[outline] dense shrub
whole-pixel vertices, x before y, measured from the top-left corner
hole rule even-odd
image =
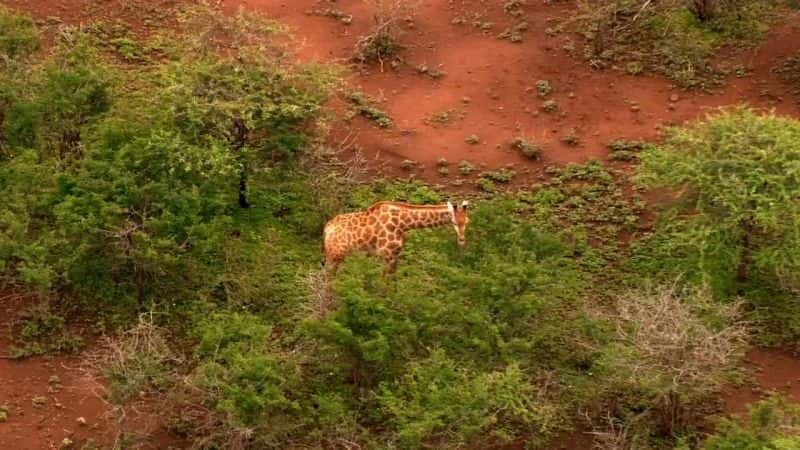
[[[764,449],[787,450],[800,448],[800,408],[789,400],[778,396],[773,396],[767,399],[759,401],[751,406],[746,421],[742,423],[736,420],[724,419],[718,424],[715,431],[704,443],[701,448],[705,450],[760,450]]]
[[[756,314],[760,322],[778,324],[785,336],[798,336],[800,325],[796,319],[800,281],[800,188],[800,153],[796,144],[800,138],[800,122],[772,115],[759,115],[748,109],[740,108],[714,115],[689,127],[672,129],[663,147],[643,153],[640,180],[651,186],[665,186],[680,193],[675,210],[663,218],[656,232],[637,246],[633,270],[647,270],[663,274],[685,272],[690,280],[710,284],[717,296],[724,297],[743,292],[757,309]]]
[[[298,67],[270,57],[273,53],[257,51],[274,30],[240,18],[208,20],[216,15],[203,8],[189,12],[185,20],[229,33],[231,40],[247,31],[253,39],[242,38],[235,55],[216,55],[207,43],[176,35],[175,53],[144,67],[115,70],[89,36],[79,30],[65,30],[51,57],[38,66],[28,87],[13,98],[4,125],[4,140],[11,159],[2,168],[0,188],[8,201],[0,241],[0,252],[5,273],[40,289],[63,287],[89,299],[112,300],[123,308],[164,299],[197,299],[212,289],[223,268],[224,246],[238,216],[236,205],[249,207],[248,193],[259,200],[270,196],[272,177],[261,175],[276,166],[275,153],[294,155],[307,140],[334,78],[329,71],[312,67]]]
[[[96,323],[120,329],[93,360],[110,380],[110,401],[123,404],[141,393],[158,394],[173,426],[200,448],[485,448],[523,436],[544,449],[554,435],[569,428],[576,411],[607,412],[614,423],[632,424],[667,441],[678,428],[692,429],[702,405],[719,386],[735,356],[740,335],[733,308],[716,305],[704,295],[649,292],[619,297],[621,235],[634,230],[642,204],[625,196],[619,174],[608,171],[598,162],[547,169],[553,179],[514,195],[481,200],[472,208],[466,248],[457,247],[451,228],[410,232],[396,276],[382,278],[379,261],[355,253],[332,280],[321,274],[320,230],[329,216],[385,199],[437,204],[447,196],[419,182],[356,184],[314,146],[326,99],[337,78],[329,68],[295,65],[275,39],[281,26],[248,16],[226,17],[204,7],[190,7],[177,15],[177,31],[151,46],[85,29],[64,29],[51,52],[34,62],[21,57],[36,46],[13,43],[14,67],[1,89],[2,155],[0,171],[0,276],[18,289],[57,294],[62,304],[96,313]],[[797,211],[770,206],[796,200],[796,157],[787,142],[796,138],[795,124],[740,112],[675,133],[664,149],[641,151],[646,181],[684,187],[695,202],[691,210],[681,209],[650,239],[636,247],[635,272],[668,279],[681,269],[728,295],[741,285],[752,291],[780,282],[781,301],[798,288],[793,255]],[[64,318],[45,310],[23,326],[21,336],[35,344],[40,336],[67,336]],[[724,265],[743,261],[747,269],[743,279]],[[136,313],[147,307],[154,312],[135,322]],[[31,25],[16,17],[7,23]]]
[[[13,59],[26,56],[38,50],[41,44],[40,39],[40,34],[32,19],[29,17],[13,13],[7,7],[0,5],[0,64],[6,64],[8,59]]]

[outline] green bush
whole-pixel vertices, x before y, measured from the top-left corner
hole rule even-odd
[[[797,167],[800,156],[796,143],[800,137],[800,122],[770,114],[760,115],[750,109],[740,108],[714,115],[689,127],[671,129],[663,147],[642,153],[639,180],[650,186],[664,186],[681,193],[674,212],[663,217],[654,235],[635,246],[634,271],[644,270],[671,276],[683,271],[689,280],[710,284],[718,296],[727,296],[742,291],[758,309],[756,318],[763,324],[770,322],[784,330],[786,335],[798,335],[797,304],[796,294],[800,285],[800,216],[800,172]]]
[[[515,364],[503,370],[478,374],[472,373],[448,358],[442,350],[434,350],[428,359],[412,362],[402,378],[392,383],[383,383],[377,401],[389,417],[389,421],[396,430],[397,438],[402,446],[417,448],[426,440],[442,441],[447,440],[449,445],[458,445],[460,439],[464,443],[499,424],[513,434],[511,427],[515,422],[522,426],[534,424],[537,431],[546,432],[551,425],[558,420],[558,406],[538,401],[534,388]]]
[[[235,209],[257,199],[267,211],[276,206],[279,159],[296,154],[306,144],[335,77],[323,67],[291,65],[253,47],[268,38],[253,33],[272,35],[274,30],[256,26],[242,17],[209,19],[208,10],[187,15],[192,22],[222,30],[242,42],[235,57],[217,55],[189,37],[176,37],[176,51],[169,58],[152,61],[152,67],[114,68],[81,30],[66,30],[67,39],[58,42],[53,55],[37,66],[29,87],[15,96],[3,125],[7,152],[12,159],[0,169],[1,191],[11,202],[4,212],[7,220],[0,228],[0,251],[6,276],[18,277],[41,290],[61,286],[86,299],[112,300],[121,310],[165,299],[192,300],[208,295],[223,272],[224,246],[236,221],[247,228],[272,217],[267,213],[245,215]],[[236,34],[252,33],[250,41]],[[27,175],[39,181],[20,180]]]
[[[30,17],[13,13],[6,7],[0,4],[0,60],[0,64],[4,64],[6,58],[13,59],[29,55],[39,49],[41,44],[39,31]]]
[[[52,312],[48,304],[40,303],[25,310],[19,315],[23,322],[20,330],[11,349],[11,356],[15,358],[22,358],[40,355],[53,352],[58,353],[76,353],[83,348],[83,339],[66,328],[65,318]]]
[[[472,212],[466,248],[459,250],[450,229],[414,232],[406,244],[396,280],[382,279],[379,262],[356,255],[345,262],[332,287],[337,306],[328,318],[309,321],[307,331],[324,344],[325,354],[340,355],[327,363],[348,374],[358,389],[377,393],[379,405],[370,406],[382,421],[393,423],[389,438],[413,446],[436,441],[445,446],[471,440],[479,430],[484,438],[492,435],[510,438],[526,431],[541,439],[566,426],[563,406],[571,400],[556,401],[566,380],[555,375],[547,391],[542,391],[533,380],[553,370],[561,370],[581,378],[593,355],[576,342],[595,340],[602,327],[582,312],[580,296],[586,282],[566,248],[557,238],[518,218],[515,201],[505,200],[476,206]],[[494,380],[517,393],[536,393],[536,403],[523,400],[495,421],[484,422],[485,416],[498,409],[502,396],[478,389],[486,380]],[[424,376],[464,379],[465,387],[454,387],[434,398],[427,394]],[[463,427],[443,427],[453,413],[465,420]],[[475,403],[463,405],[463,397],[476,395]],[[419,405],[403,409],[404,398]],[[515,367],[523,371],[519,379]],[[431,348],[439,349],[432,357]]]
[[[702,445],[702,450],[761,450],[765,449],[780,450],[790,450],[800,448],[800,407],[788,400],[778,396],[774,396],[751,405],[747,419],[744,423],[735,420],[727,419],[721,420],[713,434]]]
[[[260,318],[254,315],[226,312],[216,312],[205,318],[198,320],[193,331],[198,341],[195,351],[197,366],[190,375],[190,385],[194,389],[185,392],[184,406],[197,410],[199,403],[206,412],[205,417],[193,419],[190,432],[203,448],[281,448],[285,442],[300,438],[311,431],[316,415],[310,405],[310,394],[305,386],[297,362],[282,354],[279,342],[272,338],[272,329]]]
[[[745,44],[759,41],[765,34],[778,6],[774,2],[764,1],[753,2],[735,1],[699,0],[692,2],[664,2],[654,3],[637,0],[609,0],[598,3],[580,2],[580,13],[577,18],[578,30],[586,37],[587,45],[583,56],[595,67],[619,66],[623,63],[637,65],[637,71],[646,70],[664,74],[682,87],[708,87],[716,83],[719,73],[712,65],[711,60],[715,50],[726,44]]]

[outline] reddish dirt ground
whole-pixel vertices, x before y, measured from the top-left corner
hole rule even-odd
[[[800,115],[800,105],[792,99],[788,89],[770,70],[776,61],[800,48],[800,28],[790,20],[775,28],[761,48],[735,57],[752,71],[752,76],[733,80],[720,92],[708,94],[673,89],[666,79],[646,76],[636,77],[613,71],[589,70],[584,62],[571,57],[562,49],[567,35],[550,36],[544,32],[555,18],[568,16],[572,3],[549,6],[540,1],[529,1],[524,9],[529,29],[520,45],[499,39],[495,36],[514,22],[502,12],[501,3],[478,0],[423,1],[402,39],[406,48],[400,53],[405,63],[396,71],[385,65],[383,73],[376,64],[364,74],[351,72],[348,81],[369,95],[385,101],[379,105],[395,120],[395,128],[385,131],[359,118],[352,128],[342,125],[333,131],[336,138],[353,132],[367,159],[390,175],[402,174],[398,164],[406,158],[420,162],[426,168],[416,175],[431,182],[447,182],[435,172],[435,163],[440,157],[452,162],[467,160],[495,169],[512,164],[520,174],[537,174],[547,164],[562,164],[607,156],[605,144],[615,139],[654,139],[664,125],[680,123],[703,115],[710,108],[739,103],[775,109],[782,114]],[[243,5],[290,25],[299,44],[297,52],[303,60],[346,63],[358,38],[370,27],[371,10],[360,0],[323,1],[315,0],[221,0],[221,5],[231,12]],[[509,141],[521,135],[548,145],[542,162],[530,162],[509,149]],[[550,81],[555,99],[564,115],[538,112],[541,101],[536,95],[535,82],[541,79]],[[467,116],[446,126],[431,127],[424,122],[430,115],[452,109],[465,111]],[[488,35],[473,26],[451,24],[455,17],[470,17],[475,13],[495,24]],[[328,7],[353,15],[352,24],[305,12]],[[438,81],[416,72],[416,67],[422,64],[447,72]],[[575,149],[559,141],[573,129],[583,143]],[[472,133],[480,137],[481,143],[473,146],[464,141]],[[679,95],[671,111],[669,97]]]
[[[396,126],[386,131],[359,117],[350,123],[337,122],[332,131],[332,142],[340,142],[346,135],[361,150],[374,170],[387,175],[410,175],[399,168],[401,160],[417,160],[424,168],[411,173],[433,183],[446,183],[457,175],[442,178],[434,168],[439,157],[454,163],[464,159],[490,169],[513,166],[522,181],[537,177],[544,166],[606,157],[605,143],[615,139],[655,139],[663,127],[699,117],[714,107],[742,103],[774,109],[779,113],[800,117],[800,102],[789,93],[793,90],[769,70],[775,63],[800,48],[800,14],[795,13],[773,29],[759,49],[732,56],[730,61],[743,64],[751,71],[748,77],[731,79],[725,87],[714,93],[687,92],[673,88],[666,79],[648,76],[634,77],[611,71],[595,71],[563,52],[566,36],[545,34],[553,19],[569,15],[572,3],[529,0],[524,9],[529,28],[519,45],[495,37],[512,23],[499,3],[482,0],[423,0],[406,27],[401,55],[404,63],[398,68],[371,66],[365,71],[345,70],[347,83],[380,100],[378,106],[388,112]],[[121,429],[100,394],[104,387],[83,373],[80,356],[35,358],[19,362],[0,358],[0,405],[10,406],[9,420],[0,424],[0,447],[20,450],[57,448],[66,436],[80,445],[90,438],[102,446],[111,445]],[[216,0],[229,13],[241,7],[259,11],[290,26],[297,43],[296,50],[301,60],[346,63],[359,36],[369,28],[372,9],[362,0]],[[61,23],[76,24],[121,18],[140,30],[144,25],[140,13],[143,6],[156,16],[181,0],[0,0],[4,5],[31,13],[50,35]],[[769,390],[785,391],[800,402],[800,358],[778,350],[756,349],[747,354],[757,387],[729,387],[723,396],[727,412],[739,413]],[[522,158],[508,147],[509,140],[519,135],[548,145],[542,161],[535,162]],[[9,326],[20,301],[0,296],[0,356],[7,352]],[[558,102],[561,114],[540,113],[535,81],[548,80],[553,88],[551,97]],[[463,118],[435,128],[425,122],[432,114],[449,110],[464,111]],[[486,34],[468,24],[452,25],[455,17],[471,18],[474,13],[495,26]],[[351,24],[306,12],[319,8],[336,8],[354,17]],[[589,440],[579,432],[558,444],[559,449],[585,449]],[[158,433],[140,448],[164,448],[181,445]],[[418,73],[416,67],[423,64],[447,73],[438,80]],[[572,131],[581,138],[581,145],[573,149],[559,140]],[[159,420],[132,420],[157,431]],[[39,395],[47,398],[44,408],[35,408],[31,400]],[[474,134],[480,137],[479,145],[466,144],[465,137]],[[670,108],[670,95],[679,97]],[[86,426],[78,424],[78,417],[86,419]],[[60,383],[49,382],[55,374]],[[581,41],[573,37],[577,49]]]
[[[163,427],[164,419],[146,404],[136,405],[144,409],[128,408],[123,416],[102,399],[106,387],[87,372],[83,355],[69,356],[48,356],[17,360],[7,359],[15,317],[32,302],[17,295],[7,294],[0,296],[0,406],[8,409],[8,419],[0,424],[0,449],[31,450],[59,449],[67,438],[73,443],[73,448],[79,448],[91,441],[100,448],[112,448],[115,443],[126,442],[127,448],[152,449],[186,448],[186,443],[168,434]],[[86,352],[92,351],[96,345],[96,340],[89,338]]]
[[[108,407],[98,394],[103,388],[79,370],[80,357],[43,357],[19,361],[0,358],[0,406],[6,406],[9,413],[7,421],[0,423],[0,443],[6,448],[33,450],[59,448],[63,439],[67,438],[82,446],[89,437],[101,446],[113,444],[114,434],[107,416]],[[8,354],[13,320],[27,302],[18,296],[6,295],[0,297],[0,357]],[[40,406],[35,405],[33,399],[38,397],[44,398],[45,402]],[[77,422],[81,417],[86,421],[85,426]]]
[[[726,412],[740,415],[747,412],[747,406],[771,392],[782,394],[800,403],[800,357],[787,351],[775,349],[755,348],[748,353],[745,359],[747,368],[752,380],[744,385],[736,387],[731,386],[726,389],[723,396]]]

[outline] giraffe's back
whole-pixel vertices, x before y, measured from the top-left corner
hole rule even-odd
[[[348,253],[354,250],[371,250],[374,243],[374,228],[376,221],[371,210],[343,214],[333,217],[324,227],[324,247],[327,261],[338,262]]]

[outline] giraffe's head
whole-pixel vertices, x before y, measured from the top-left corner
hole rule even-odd
[[[467,210],[468,208],[468,201],[463,201],[460,206],[454,206],[452,203],[448,202],[448,207],[451,213],[452,221],[455,231],[456,231],[458,244],[461,246],[465,245],[466,241],[466,227],[469,221]]]

